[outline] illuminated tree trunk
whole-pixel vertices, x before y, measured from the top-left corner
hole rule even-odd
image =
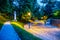
[[[17,21],[16,16],[16,11],[14,11],[14,21]]]

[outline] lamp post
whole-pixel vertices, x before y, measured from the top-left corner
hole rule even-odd
[[[31,16],[31,13],[29,11],[28,16]],[[28,24],[30,29],[30,22]]]

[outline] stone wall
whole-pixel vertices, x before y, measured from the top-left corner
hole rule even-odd
[[[51,22],[52,25],[55,26],[60,27],[60,19],[52,19]]]

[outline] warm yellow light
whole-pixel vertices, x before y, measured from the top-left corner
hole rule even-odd
[[[23,29],[23,27],[19,24],[17,23],[19,22],[11,22],[11,24],[17,25],[19,27]]]
[[[46,20],[47,18],[47,16],[42,17]]]
[[[40,18],[43,19],[43,17]]]
[[[31,14],[32,13],[28,13],[29,17]]]

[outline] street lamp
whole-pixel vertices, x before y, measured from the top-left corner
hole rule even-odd
[[[29,17],[31,14],[32,13],[28,13]]]
[[[28,14],[29,18],[31,15],[30,11]],[[28,24],[28,25],[30,29],[30,21]]]

